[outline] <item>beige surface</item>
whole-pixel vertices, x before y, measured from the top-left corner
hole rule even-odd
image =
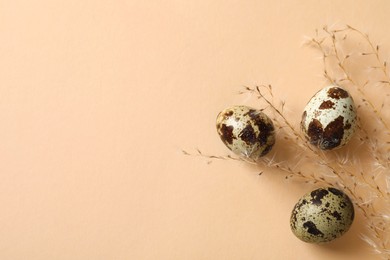
[[[321,61],[314,51],[301,46],[305,35],[312,35],[315,28],[336,22],[349,23],[367,31],[390,52],[389,1],[121,1],[103,1],[0,0],[0,175],[0,259],[278,259],[375,259],[359,237],[364,227],[359,214],[351,230],[335,244],[318,246],[302,243],[293,236],[289,227],[290,212],[297,199],[311,188],[285,182],[279,173],[257,176],[258,170],[237,162],[214,162],[208,165],[205,159],[182,156],[180,149],[199,147],[212,154],[227,154],[226,149],[218,138],[214,127],[216,114],[224,107],[247,102],[246,97],[235,95],[242,85],[273,83],[277,95],[287,99],[297,122],[305,102],[324,81],[321,76]]]

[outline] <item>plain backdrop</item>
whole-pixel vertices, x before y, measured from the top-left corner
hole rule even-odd
[[[276,259],[328,259],[339,260],[376,259],[369,248],[359,237],[366,228],[359,213],[350,231],[343,237],[331,244],[319,246],[303,243],[294,237],[289,228],[290,212],[300,196],[309,191],[311,187],[284,181],[283,174],[268,169],[259,177],[259,169],[235,161],[214,161],[210,164],[205,158],[183,156],[181,149],[192,151],[198,148],[209,154],[220,155],[230,154],[217,135],[215,128],[215,116],[225,107],[237,104],[249,104],[248,96],[236,95],[242,86],[271,83],[277,96],[287,100],[292,122],[298,122],[305,102],[326,83],[322,76],[322,64],[319,53],[302,45],[306,35],[313,35],[316,28],[337,23],[347,23],[370,33],[374,41],[381,43],[385,53],[390,53],[389,16],[390,5],[388,1],[308,1],[275,1],[201,0],[197,1],[53,0],[0,0],[0,260],[37,259]]]

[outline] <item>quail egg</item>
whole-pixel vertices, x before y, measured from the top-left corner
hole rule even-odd
[[[348,143],[355,131],[357,120],[357,114],[353,99],[347,91],[337,86],[328,86],[315,94],[307,104],[302,115],[301,128],[304,134],[310,143],[318,147],[323,150],[329,150],[341,147]]]
[[[274,126],[271,119],[261,111],[245,106],[233,106],[222,111],[217,115],[216,124],[217,131],[221,139],[226,146],[237,155],[256,160],[260,157],[266,155],[272,148],[275,142],[275,135]]]
[[[319,188],[303,196],[294,207],[291,215],[290,224],[292,231],[296,237],[305,242],[314,243],[319,243],[328,242],[341,236],[349,230],[354,218],[354,208],[352,202],[346,194],[339,190],[331,187]]]

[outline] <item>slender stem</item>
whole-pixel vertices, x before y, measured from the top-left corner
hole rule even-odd
[[[384,120],[379,111],[373,103],[367,98],[366,99],[366,94],[363,90],[363,89],[351,76],[347,70],[345,66],[341,60],[341,57],[338,50],[336,43],[336,37],[335,33],[329,31],[325,28],[324,27],[324,31],[328,33],[330,35],[332,43],[333,51],[334,49],[336,60],[337,58],[339,68],[342,70],[347,80],[353,84],[356,88],[363,98],[364,102],[369,105],[369,106],[373,112],[384,126],[388,132],[386,133],[390,133],[390,129],[386,121]]]

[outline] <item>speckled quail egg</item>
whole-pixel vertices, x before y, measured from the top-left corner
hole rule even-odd
[[[313,96],[307,104],[302,115],[301,128],[309,142],[323,150],[328,150],[341,147],[348,143],[356,129],[357,118],[357,114],[353,99],[347,91],[337,86],[329,86],[322,89]]]
[[[295,206],[291,214],[290,225],[293,233],[301,240],[305,242],[318,243],[328,242],[341,236],[349,230],[354,218],[354,210],[352,202],[346,194],[339,190],[334,188],[329,187],[327,188],[319,188],[303,196]]]
[[[272,148],[275,142],[275,135],[274,126],[271,119],[261,111],[245,106],[233,106],[222,111],[217,115],[216,125],[217,131],[221,139],[226,146],[237,155],[256,160],[260,157],[266,155]]]

